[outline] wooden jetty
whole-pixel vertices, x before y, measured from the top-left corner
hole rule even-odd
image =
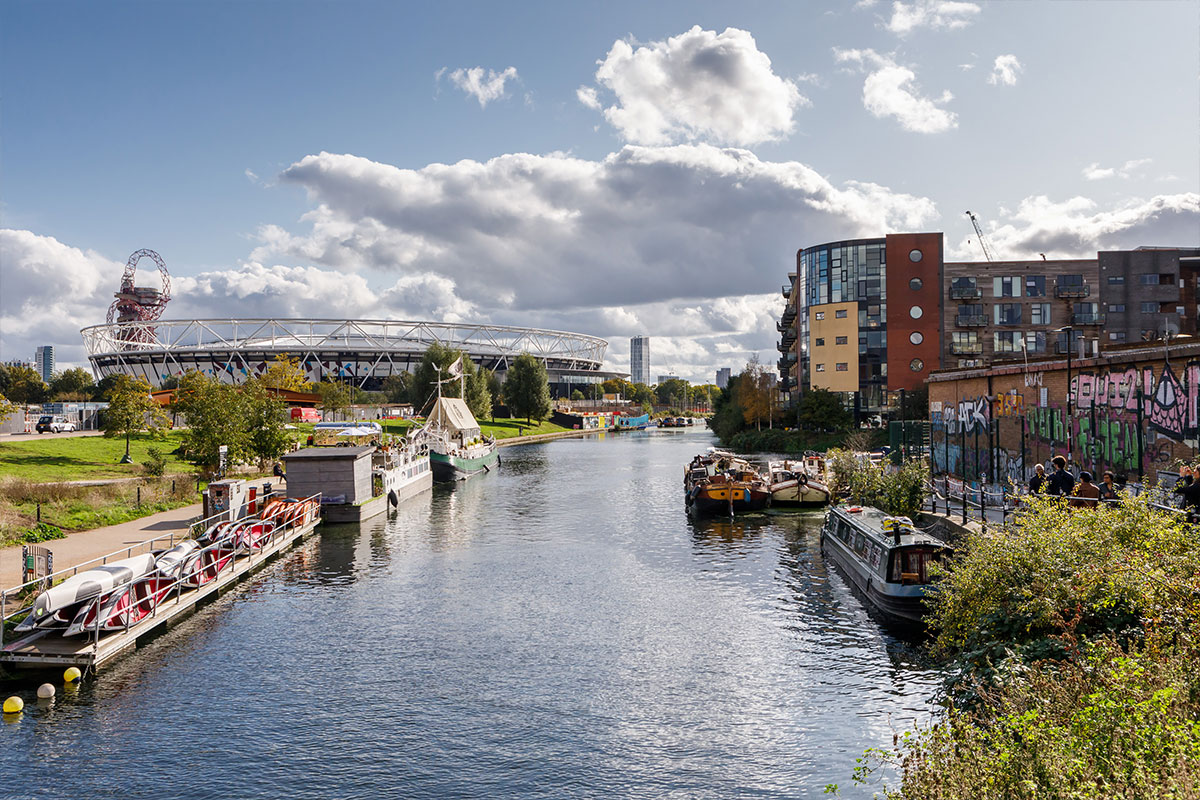
[[[11,641],[5,636],[0,642],[0,666],[12,669],[32,669],[77,667],[96,671],[114,659],[136,648],[139,641],[164,630],[245,577],[259,570],[274,558],[308,536],[322,520],[315,512],[310,518],[278,528],[269,545],[234,559],[212,581],[197,588],[183,587],[182,578],[163,600],[156,605],[148,617],[120,631],[63,637],[60,630],[37,631]],[[18,611],[6,616],[0,611],[0,619],[6,620],[22,613]]]

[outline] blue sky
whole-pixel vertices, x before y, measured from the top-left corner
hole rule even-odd
[[[1092,256],[1097,248],[1200,243],[1200,4],[1189,2],[878,2],[872,3],[484,3],[120,2],[5,2],[0,13],[0,358],[28,358],[36,344],[56,343],[63,363],[83,362],[77,328],[101,321],[127,254],[145,246],[161,252],[175,277],[175,297],[165,316],[355,316],[479,320],[570,329],[607,337],[613,366],[627,365],[628,335],[654,336],[653,371],[709,380],[717,366],[739,367],[754,353],[773,364],[778,292],[800,246],[897,230],[945,230],[950,254],[975,259],[965,208],[980,215],[1000,256]]]

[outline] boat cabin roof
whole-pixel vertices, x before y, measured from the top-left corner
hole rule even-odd
[[[893,531],[889,528],[885,528],[885,520],[896,518],[875,507],[839,505],[831,509],[830,513],[846,521],[857,530],[867,534],[873,539],[888,547],[896,547]],[[931,545],[946,549],[953,549],[943,541],[917,529],[904,527],[901,531],[900,546]]]

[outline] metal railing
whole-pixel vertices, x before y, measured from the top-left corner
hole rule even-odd
[[[949,294],[951,299],[976,299],[981,298],[982,294],[981,290],[976,287],[955,287],[951,286]]]
[[[971,314],[969,315],[956,315],[955,322],[956,326],[963,327],[980,327],[988,325],[988,318],[986,314]]]
[[[130,558],[135,551],[153,553],[157,542],[169,541],[167,550],[178,542],[193,539],[213,525],[223,522],[240,522],[256,519],[245,514],[251,503],[239,506],[239,516],[234,517],[231,510],[224,510],[208,517],[190,522],[185,530],[174,531],[81,563],[0,591],[0,650],[4,646],[6,625],[10,620],[31,611],[36,595],[31,595],[13,611],[8,610],[9,597],[19,597],[40,585],[49,588],[59,581],[75,575],[90,565],[103,564],[118,556]],[[155,591],[159,597],[150,613],[152,617],[157,615],[157,607],[168,600],[171,588],[181,587],[189,579],[194,577],[201,568],[202,558],[196,558],[194,570],[180,576],[172,583]],[[123,590],[132,590],[136,585],[162,576],[145,575],[105,592],[98,592],[90,601]],[[93,657],[99,647],[101,607],[97,604],[95,627],[92,631]],[[281,533],[285,534],[295,527],[295,520],[290,520],[272,528],[272,538]],[[264,503],[277,494],[273,491],[256,499],[255,503]],[[200,556],[223,544],[218,542],[197,551]],[[132,613],[127,613],[125,630],[146,616],[132,622]],[[254,547],[248,547],[246,564],[253,563]],[[319,492],[301,501],[320,503]],[[236,549],[227,562],[231,570],[237,560]],[[214,580],[224,573],[224,564],[218,563]],[[144,601],[136,601],[128,606],[129,610]],[[176,599],[180,596],[183,588],[177,588]]]
[[[1064,298],[1085,297],[1090,296],[1091,292],[1090,286],[1077,284],[1058,284],[1055,289],[1055,296],[1058,298]]]
[[[1079,325],[1103,325],[1107,319],[1105,313],[1073,313],[1071,319],[1072,324]]]
[[[983,350],[983,343],[962,344],[964,343],[951,343],[950,348],[950,352],[955,355],[975,355],[982,354]]]

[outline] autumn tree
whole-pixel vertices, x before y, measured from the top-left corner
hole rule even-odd
[[[131,434],[145,430],[157,430],[167,424],[168,420],[159,405],[151,396],[152,388],[145,380],[120,374],[109,397],[109,404],[104,417],[104,433],[106,437],[125,435],[126,449],[120,463],[132,463],[130,452],[130,440]]]
[[[772,394],[774,387],[767,372],[754,355],[740,374],[737,386],[737,403],[742,408],[744,422],[748,425],[753,423],[759,431],[764,420],[770,423],[773,411]]]
[[[303,392],[311,391],[312,385],[308,380],[305,372],[298,359],[284,355],[277,357],[268,364],[267,368],[257,380],[263,386],[267,388]]]

